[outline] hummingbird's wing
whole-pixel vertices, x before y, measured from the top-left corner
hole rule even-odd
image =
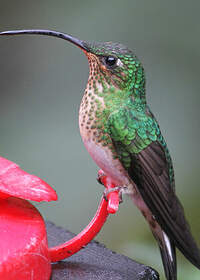
[[[126,108],[120,108],[119,111],[115,111],[108,120],[107,130],[111,137],[118,156],[129,175],[136,185],[142,197],[154,216],[156,220],[164,231],[184,255],[196,266],[200,269],[200,252],[191,234],[188,223],[185,218],[183,208],[175,194],[174,188],[173,169],[170,156],[156,120],[150,115],[142,113],[137,114]]]
[[[200,269],[200,252],[191,234],[189,226],[185,218],[183,208],[176,195],[171,185],[168,167],[168,163],[166,159],[165,151],[160,143],[156,141],[152,143],[143,150],[137,154],[131,154],[131,164],[128,170],[129,175],[137,186],[139,191],[145,202],[155,217],[155,218],[165,232],[184,255],[196,266]]]

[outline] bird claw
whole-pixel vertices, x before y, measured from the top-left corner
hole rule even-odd
[[[101,180],[101,178],[98,174],[98,177],[96,179],[99,184],[104,185]]]
[[[109,189],[112,188],[116,187],[116,185],[109,176],[106,175],[103,170],[99,170],[98,173],[97,181],[101,184],[105,186],[105,188]]]
[[[103,183],[104,180],[104,176],[105,178],[106,176],[103,170],[101,169],[98,171],[97,178],[98,183],[102,184],[103,185],[104,185],[104,181]]]
[[[103,196],[106,201],[108,201],[108,195],[113,192],[117,192],[118,194],[119,199],[119,203],[122,203],[123,201],[122,195],[123,191],[124,188],[120,186],[117,186],[109,189],[105,189],[103,193]]]

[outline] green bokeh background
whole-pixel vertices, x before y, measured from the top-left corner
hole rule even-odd
[[[53,29],[71,34],[81,39],[96,41],[114,41],[124,43],[134,50],[143,63],[146,70],[147,84],[147,97],[153,111],[158,119],[174,160],[177,193],[183,204],[196,240],[200,245],[199,201],[200,193],[198,176],[199,172],[199,141],[200,137],[199,128],[200,82],[199,84],[200,40],[199,32],[200,26],[200,19],[199,15],[200,1],[149,1],[141,0],[85,1],[51,0],[41,1],[20,0],[16,1],[0,0],[0,30],[31,28]],[[78,126],[78,109],[88,76],[88,67],[87,60],[80,50],[67,42],[53,38],[34,36],[19,36],[10,38],[0,38],[0,145],[1,155],[19,164],[25,170],[41,177],[56,189],[59,196],[58,202],[36,204],[44,217],[77,233],[88,223],[97,208],[103,189],[96,181],[97,167],[89,156],[81,141]],[[120,205],[120,212],[110,218],[97,239],[111,249],[154,267],[162,274],[162,267],[158,249],[145,221],[139,212],[126,197],[124,203]],[[200,279],[200,272],[179,256],[179,279],[192,280]]]

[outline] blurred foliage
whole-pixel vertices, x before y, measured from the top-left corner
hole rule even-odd
[[[200,90],[199,75],[200,39],[199,32],[200,20],[199,15],[200,1],[158,1],[132,0],[92,1],[42,0],[38,1],[22,0],[14,1],[0,0],[0,30],[31,28],[48,28],[65,32],[85,40],[102,41],[117,41],[127,45],[134,50],[143,63],[146,70],[147,84],[147,97],[152,108],[159,121],[174,160],[177,193],[183,204],[194,235],[199,242],[200,225],[199,220],[199,197],[200,193],[198,177],[199,169],[199,118]],[[20,164],[22,168],[43,178],[57,190],[60,202],[37,205],[46,218],[73,231],[77,232],[86,225],[94,213],[103,190],[95,181],[97,169],[84,148],[78,132],[78,109],[88,75],[87,61],[79,49],[61,40],[46,37],[23,36],[10,38],[0,38],[0,90],[1,98],[0,107],[1,155]],[[156,268],[162,272],[161,261],[157,247],[146,224],[141,215],[127,198],[120,207],[120,211],[115,217],[111,217],[98,237],[103,242],[110,248]],[[179,279],[195,280],[200,278],[200,272],[182,258],[179,260]],[[77,211],[73,211],[75,202]]]

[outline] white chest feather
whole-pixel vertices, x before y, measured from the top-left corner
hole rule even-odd
[[[122,186],[129,185],[130,183],[127,174],[124,168],[118,159],[113,159],[113,156],[111,151],[106,147],[102,147],[101,144],[98,144],[91,139],[85,140],[83,138],[84,144],[85,146],[91,156],[96,163],[105,173],[106,174],[110,176],[117,186],[118,185]]]

